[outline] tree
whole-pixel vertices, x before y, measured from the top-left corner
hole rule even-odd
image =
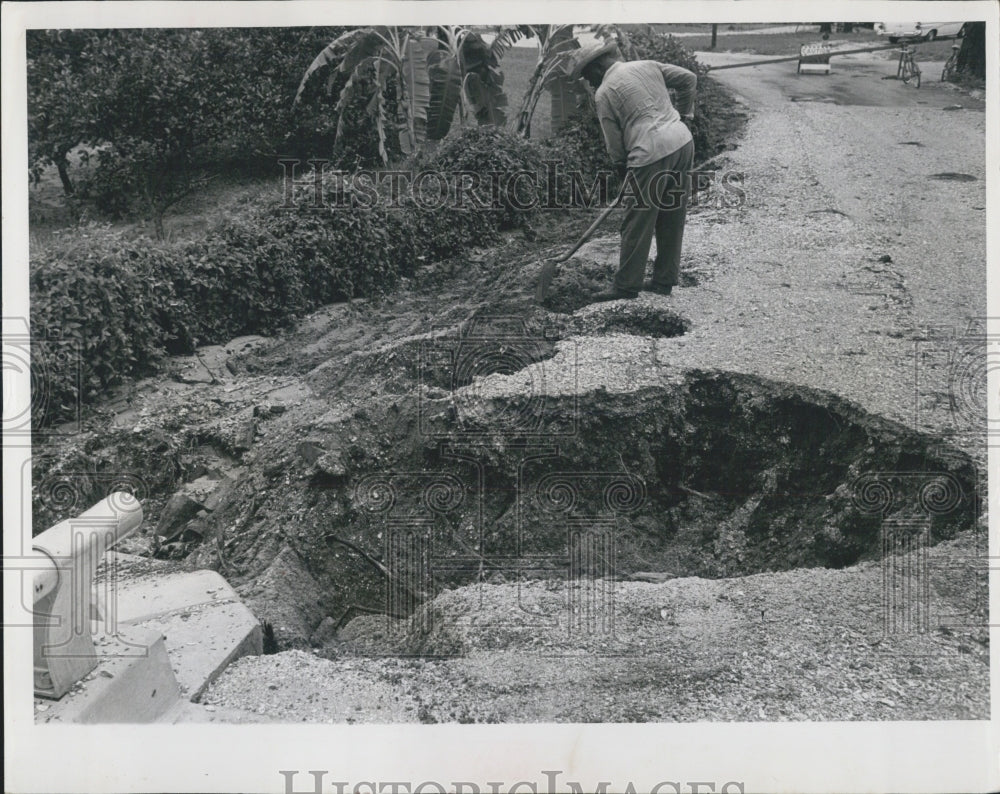
[[[163,216],[167,209],[223,168],[265,159],[272,164],[288,146],[313,146],[324,141],[329,117],[291,111],[291,100],[309,51],[343,30],[328,28],[168,29],[27,31],[29,165],[36,179],[47,164],[57,167],[66,193],[91,191],[102,207],[126,214],[137,210],[152,220],[159,234],[163,233]],[[82,158],[95,165],[85,180],[73,179],[66,155],[80,145]]]
[[[206,149],[224,137],[227,126],[219,111],[219,83],[204,62],[206,32],[202,30],[115,30],[97,46],[95,56],[104,79],[96,90],[89,140],[100,147],[97,156],[101,173],[97,180],[112,197],[116,194],[135,198],[138,211],[153,222],[157,237],[162,237],[164,212],[203,184],[200,163],[208,159]]]
[[[88,138],[90,114],[95,97],[94,88],[97,78],[87,52],[88,45],[102,35],[101,31],[48,30],[28,30],[26,34],[26,63],[27,67],[29,168],[34,179],[38,181],[44,166],[55,165],[65,194],[70,197],[75,191],[67,157],[70,152]]]
[[[957,71],[985,81],[986,73],[986,57],[985,44],[986,22],[970,22],[965,25],[964,37],[958,54],[957,65]]]

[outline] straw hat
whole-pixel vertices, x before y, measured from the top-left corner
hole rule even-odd
[[[607,42],[594,42],[586,45],[572,52],[570,59],[571,68],[570,79],[579,79],[584,69],[595,60],[607,54],[618,54],[617,44],[613,41]]]

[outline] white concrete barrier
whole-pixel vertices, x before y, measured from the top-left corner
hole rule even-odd
[[[34,694],[57,699],[98,664],[91,630],[92,602],[92,585],[97,567],[107,550],[140,527],[143,516],[141,503],[130,493],[116,492],[75,518],[65,520],[36,537],[32,547],[39,558],[39,570],[33,580],[34,632]]]

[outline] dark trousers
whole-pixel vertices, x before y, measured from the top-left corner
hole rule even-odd
[[[683,233],[685,224],[689,182],[688,173],[693,166],[694,148],[692,141],[659,161],[630,169],[626,185],[626,201],[631,203],[626,210],[621,226],[621,245],[619,269],[615,277],[614,285],[617,290],[635,292],[642,289],[649,252],[654,233],[657,245],[652,280],[657,286],[673,286],[678,284]]]

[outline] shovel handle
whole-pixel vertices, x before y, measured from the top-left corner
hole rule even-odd
[[[583,234],[569,252],[559,258],[556,262],[562,262],[567,260],[573,256],[579,249],[592,235],[618,205],[621,197],[621,194],[615,201],[602,211],[596,220],[592,224]]]

